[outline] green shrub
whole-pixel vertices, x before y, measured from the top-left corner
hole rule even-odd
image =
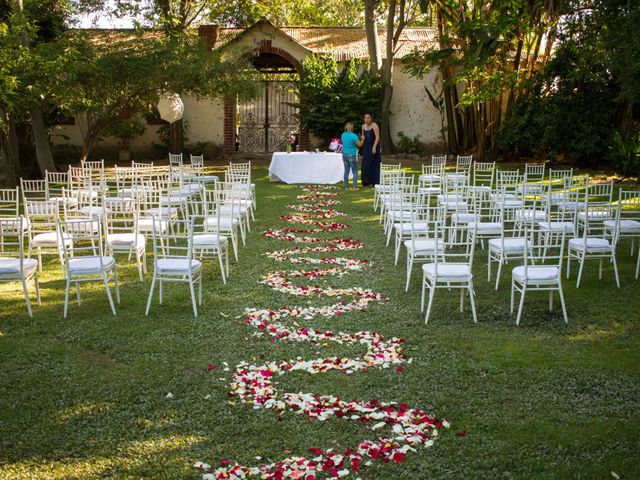
[[[379,76],[370,73],[368,61],[352,60],[347,62],[339,69],[338,63],[333,59],[311,55],[304,60],[299,85],[299,103],[294,105],[299,108],[301,126],[326,142],[342,133],[345,123],[351,121],[357,129],[364,113],[369,112],[376,118],[380,117],[383,88],[383,83]]]
[[[612,163],[617,172],[627,178],[636,178],[636,183],[640,183],[640,128],[637,128],[631,135],[624,137],[617,132],[615,133],[613,142],[609,149],[608,158]]]
[[[425,145],[417,139],[419,137],[415,137],[412,139],[403,132],[399,130],[398,135],[399,139],[396,146],[399,152],[407,154],[414,154],[423,155],[425,152]]]

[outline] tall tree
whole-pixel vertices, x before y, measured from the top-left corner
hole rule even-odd
[[[436,19],[440,42],[439,48],[426,52],[415,52],[406,59],[406,70],[420,77],[437,65],[444,77],[449,147],[451,151],[472,150],[481,155],[485,150],[494,148],[494,136],[507,107],[526,89],[527,81],[547,58],[546,53],[538,60],[543,41],[552,42],[559,17],[563,11],[562,2],[543,0],[507,0],[488,3],[464,1],[434,0],[424,5],[432,11]],[[551,49],[549,42],[546,48]]]
[[[391,107],[394,84],[393,72],[395,58],[404,29],[418,19],[423,13],[420,7],[420,0],[390,0],[386,3],[379,0],[364,0],[365,23],[370,65],[378,71],[385,85],[382,103],[380,130],[382,148],[384,153],[392,153],[395,149],[391,135]],[[386,35],[384,46],[385,58],[382,59],[378,28],[378,10],[382,11],[387,15],[383,18]]]
[[[68,87],[70,91],[68,109],[81,117],[81,129],[83,137],[83,158],[87,156],[104,132],[116,123],[141,113],[157,102],[159,91],[180,92],[198,97],[214,97],[252,94],[254,86],[251,66],[236,59],[226,59],[218,51],[211,52],[199,38],[191,36],[183,38],[150,35],[143,32],[132,34],[124,32],[112,32],[110,37],[79,39],[77,47],[82,53],[82,60],[69,72]]]

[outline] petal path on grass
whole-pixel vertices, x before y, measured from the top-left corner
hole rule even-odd
[[[271,463],[255,466],[242,465],[223,458],[216,468],[198,461],[195,466],[203,470],[203,480],[258,478],[268,480],[300,479],[311,480],[356,476],[363,465],[369,465],[375,461],[402,463],[409,452],[415,452],[418,447],[430,447],[440,428],[448,426],[447,422],[435,419],[424,412],[395,402],[365,401],[346,401],[336,396],[299,392],[280,392],[272,380],[289,372],[305,372],[313,374],[334,370],[350,374],[378,368],[394,368],[402,372],[403,364],[411,361],[402,354],[404,339],[383,337],[376,332],[360,331],[354,333],[317,330],[300,324],[318,317],[336,317],[358,310],[366,310],[371,303],[385,303],[387,296],[359,287],[335,288],[300,282],[333,276],[341,277],[370,266],[368,261],[355,258],[337,257],[313,258],[304,254],[349,251],[363,248],[362,242],[346,238],[330,238],[301,236],[297,234],[318,234],[347,229],[349,225],[322,221],[347,215],[326,207],[341,204],[333,187],[312,186],[306,188],[296,199],[309,202],[289,206],[297,213],[280,217],[287,223],[306,225],[314,228],[280,228],[267,230],[264,236],[307,246],[275,251],[265,254],[274,261],[314,266],[309,270],[270,271],[259,282],[277,291],[297,297],[316,298],[335,298],[340,300],[332,305],[316,306],[291,306],[278,309],[246,307],[243,321],[256,329],[256,336],[270,337],[274,340],[318,344],[359,345],[366,351],[359,358],[333,357],[274,361],[257,364],[243,362],[237,365],[233,374],[228,395],[256,409],[272,409],[280,415],[289,412],[305,416],[308,421],[324,421],[335,418],[367,423],[375,438],[362,441],[352,448],[341,451],[311,447],[304,455],[290,457]]]

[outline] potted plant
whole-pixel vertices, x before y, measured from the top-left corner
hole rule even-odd
[[[134,138],[144,133],[145,129],[145,125],[137,119],[133,118],[127,118],[119,121],[113,124],[108,130],[108,134],[117,138],[118,140],[119,148],[118,161],[128,161],[131,159],[130,150],[131,143]]]

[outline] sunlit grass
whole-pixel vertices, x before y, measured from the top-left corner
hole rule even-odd
[[[215,464],[221,457],[240,462],[275,461],[291,454],[304,455],[309,447],[347,448],[372,435],[364,426],[341,421],[313,422],[286,414],[280,422],[273,413],[230,404],[226,393],[230,372],[223,372],[223,361],[232,367],[240,361],[361,354],[360,349],[277,342],[256,338],[240,317],[246,306],[275,308],[307,301],[281,294],[257,283],[265,271],[297,268],[267,259],[262,253],[290,246],[259,235],[268,227],[283,224],[279,219],[300,192],[299,187],[269,183],[265,168],[254,171],[259,198],[256,224],[226,287],[221,284],[216,266],[206,265],[204,302],[199,318],[193,319],[186,287],[167,288],[165,306],[154,303],[151,317],[143,316],[151,276],[139,283],[134,265],[122,259],[117,266],[124,285],[117,316],[111,315],[104,290],[99,284],[83,286],[83,306],[71,305],[68,319],[62,319],[64,284],[57,261],[48,256],[42,280],[43,306],[34,307],[34,319],[29,319],[18,285],[0,285],[0,479],[158,478],[163,479],[198,478],[192,462],[200,460]],[[396,268],[371,205],[373,189],[343,192],[337,209],[350,215],[336,220],[353,226],[335,234],[365,241],[366,248],[344,254],[373,261],[371,270],[328,281],[326,285],[361,286],[389,295],[389,302],[341,318],[314,320],[314,327],[345,331],[369,330],[405,338],[406,354],[414,359],[401,374],[392,369],[349,375],[292,375],[281,378],[281,389],[336,394],[349,399],[395,401],[422,408],[452,423],[432,449],[412,454],[403,465],[375,465],[363,471],[363,478],[380,479],[473,478],[609,478],[612,470],[623,478],[640,478],[637,452],[640,441],[640,324],[636,298],[640,297],[640,282],[633,279],[635,264],[625,239],[618,253],[622,288],[616,289],[611,267],[606,265],[602,282],[597,280],[597,264],[587,264],[580,290],[575,290],[575,276],[564,283],[570,323],[565,326],[560,311],[548,312],[545,294],[527,295],[521,327],[514,327],[508,301],[508,268],[498,292],[486,280],[486,251],[478,249],[474,265],[480,325],[472,324],[470,311],[458,312],[458,295],[438,290],[428,328],[419,311],[420,291],[417,267],[410,293],[404,293],[404,254]]]

